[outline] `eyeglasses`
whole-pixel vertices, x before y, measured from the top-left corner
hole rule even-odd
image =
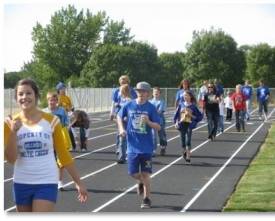
[[[208,88],[213,88],[213,86],[208,86]]]

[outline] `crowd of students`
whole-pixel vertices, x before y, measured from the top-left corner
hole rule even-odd
[[[20,113],[5,119],[4,142],[5,146],[4,155],[8,162],[14,164],[14,179],[13,190],[17,211],[53,211],[57,196],[58,188],[62,188],[63,169],[66,169],[75,182],[79,201],[86,202],[88,195],[87,191],[80,179],[69,151],[76,149],[74,129],[80,127],[80,149],[86,152],[89,123],[87,114],[82,111],[74,111],[71,100],[65,93],[66,86],[60,82],[56,88],[57,92],[47,92],[48,107],[42,111],[38,108],[39,91],[34,81],[27,79],[20,80],[15,89],[15,98],[21,109]],[[122,164],[127,163],[128,169],[128,174],[137,180],[137,191],[142,197],[141,208],[151,208],[150,185],[150,175],[152,171],[152,158],[156,156],[158,143],[160,147],[160,155],[165,156],[167,149],[167,140],[165,128],[165,116],[166,106],[165,102],[161,97],[161,91],[159,87],[152,88],[148,82],[139,82],[134,89],[130,85],[130,79],[126,74],[119,78],[120,86],[113,91],[110,119],[117,122],[118,130],[116,138],[117,148],[117,163]],[[175,98],[175,113],[173,118],[175,127],[179,132],[181,138],[182,156],[187,164],[191,164],[192,131],[202,119],[206,117],[208,128],[208,139],[214,141],[218,132],[223,133],[224,129],[224,114],[226,121],[231,121],[233,111],[236,119],[235,125],[238,132],[245,132],[245,122],[251,119],[251,106],[253,91],[247,80],[244,86],[237,84],[234,92],[228,91],[225,98],[223,86],[217,80],[213,82],[204,81],[196,98],[195,94],[190,88],[190,82],[185,79],[181,82]],[[261,81],[256,93],[259,106],[259,116],[261,120],[263,113],[266,120],[268,103],[270,94],[269,89]],[[73,113],[71,122],[67,115]]]

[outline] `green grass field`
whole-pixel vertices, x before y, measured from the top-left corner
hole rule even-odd
[[[246,212],[250,211],[259,212],[275,212],[275,124],[273,124],[266,139],[264,144],[261,146],[260,150],[255,158],[251,163],[244,175],[239,182],[237,186],[235,191],[228,201],[223,211]]]

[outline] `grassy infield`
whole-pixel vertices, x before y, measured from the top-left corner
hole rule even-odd
[[[255,158],[251,163],[249,167],[240,181],[237,186],[235,191],[227,203],[223,211],[227,211],[246,212],[250,211],[261,212],[265,211],[274,212],[275,210],[275,125],[274,123],[270,130],[267,138],[264,143],[261,147],[259,152]]]

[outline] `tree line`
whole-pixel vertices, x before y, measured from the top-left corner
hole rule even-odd
[[[265,43],[254,45],[243,45],[239,47],[233,37],[219,29],[202,30],[193,32],[192,41],[186,45],[186,52],[164,53],[158,55],[157,47],[147,42],[136,41],[129,28],[127,28],[124,21],[115,21],[108,17],[104,11],[93,14],[89,9],[78,11],[72,4],[67,7],[53,13],[49,24],[44,27],[38,22],[33,28],[32,39],[34,44],[32,60],[24,64],[19,72],[5,73],[4,78],[4,88],[13,88],[18,80],[27,77],[34,79],[42,90],[48,90],[54,88],[58,81],[70,83],[72,87],[113,87],[118,84],[119,75],[126,74],[130,76],[132,86],[139,81],[149,81],[153,86],[168,87],[177,87],[182,79],[190,79],[192,86],[199,86],[205,79],[219,79],[225,87],[232,87],[248,78],[255,87],[260,78],[266,82],[268,86],[275,87],[275,48]]]

